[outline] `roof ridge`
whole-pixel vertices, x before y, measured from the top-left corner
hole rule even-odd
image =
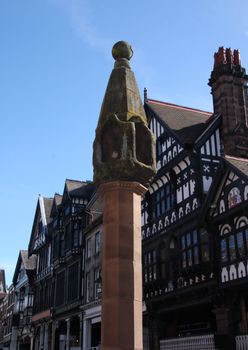
[[[165,102],[157,100],[151,99],[147,99],[146,103],[147,102],[150,102],[155,104],[159,104],[161,105],[174,107],[178,109],[188,110],[194,112],[196,112],[208,115],[212,115],[213,113],[214,112],[210,112],[195,108],[179,105],[167,102]]]
[[[240,161],[248,162],[248,159],[246,158],[237,157],[229,155],[225,155],[224,158],[237,160]]]

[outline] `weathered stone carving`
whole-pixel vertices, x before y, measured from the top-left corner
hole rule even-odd
[[[133,53],[131,46],[127,42],[120,41],[113,46],[112,54],[116,61],[108,83],[99,118],[93,149],[94,181],[97,185],[101,183],[115,180],[134,181],[139,182],[144,185],[148,184],[155,174],[156,170],[155,161],[155,139],[148,127],[145,113],[134,74],[130,68],[129,61]]]

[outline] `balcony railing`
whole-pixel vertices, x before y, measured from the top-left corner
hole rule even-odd
[[[248,350],[248,335],[239,335],[241,336],[236,336],[235,341],[236,339],[236,350]]]
[[[206,335],[189,337],[177,338],[165,340],[161,340],[160,343],[160,350],[216,350],[215,345],[214,334],[209,334],[211,335]]]

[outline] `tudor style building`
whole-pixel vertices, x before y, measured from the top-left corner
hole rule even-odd
[[[83,291],[83,248],[84,244],[82,232],[87,223],[88,214],[86,214],[85,209],[94,189],[92,183],[66,179],[63,195],[55,194],[53,198],[47,198],[40,196],[37,205],[32,232],[29,245],[29,252],[37,255],[37,264],[36,277],[34,283],[34,310],[32,320],[34,328],[34,344],[35,350],[43,348],[46,350],[51,348],[56,349],[68,349],[71,347],[77,348],[81,346],[82,338],[82,312],[79,307],[82,303]]]
[[[51,217],[53,252],[53,278],[54,288],[53,311],[53,320],[56,324],[54,339],[54,345],[56,349],[60,349],[64,345],[67,350],[72,346],[74,349],[82,347],[82,332],[83,316],[80,307],[82,303],[84,294],[83,288],[84,280],[84,252],[84,247],[83,230],[87,224],[88,220],[88,215],[86,211],[86,207],[92,195],[94,188],[91,182],[87,182],[71,180],[66,180],[64,190],[63,196],[55,195],[54,201],[51,213]]]
[[[247,84],[248,78],[244,69],[241,65],[238,51],[220,48],[215,55],[215,61],[209,84],[212,88],[214,107],[214,114],[198,110],[157,101],[145,98],[145,106],[150,126],[157,139],[157,164],[158,172],[143,202],[142,214],[143,258],[143,276],[144,294],[147,310],[144,321],[150,332],[150,348],[158,349],[160,340],[179,336],[215,333],[217,346],[222,349],[234,349],[234,335],[248,333],[247,324],[247,292],[245,287],[247,272],[248,206],[248,159],[247,155],[248,139],[247,116],[248,109]]]

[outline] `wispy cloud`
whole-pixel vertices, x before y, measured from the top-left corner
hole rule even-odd
[[[110,37],[105,35],[104,31],[100,31],[98,26],[94,23],[94,19],[92,13],[90,3],[88,0],[50,0],[51,3],[63,10],[68,17],[72,26],[77,34],[82,40],[83,42],[94,50],[99,52],[103,55],[105,59],[109,60],[111,59],[110,50],[115,41],[117,32],[114,32],[114,37]],[[144,86],[151,86],[151,82],[156,78],[157,73],[155,69],[147,62],[147,58],[144,52],[141,48],[134,47],[135,53],[132,65],[137,76]],[[131,44],[135,46],[135,42]]]
[[[98,29],[94,24],[92,19],[92,15],[89,4],[87,0],[50,0],[50,2],[61,8],[69,17],[71,24],[81,39],[89,46],[105,55],[109,51],[114,39],[106,37],[100,33]]]
[[[115,41],[115,37],[110,37],[104,33],[104,29],[100,31],[99,24],[95,24],[89,0],[48,0],[53,4],[62,10],[67,16],[72,26],[77,34],[82,40],[84,43],[94,50],[102,54],[106,60],[112,60],[110,53],[111,48]],[[131,63],[133,69],[140,84],[141,91],[144,87],[148,87],[152,92],[153,97],[156,89],[155,82],[159,78],[157,70],[148,63],[148,54],[146,57],[144,50],[136,46],[134,42],[134,58]],[[163,96],[168,94],[162,94]],[[157,96],[156,92],[155,96]]]

